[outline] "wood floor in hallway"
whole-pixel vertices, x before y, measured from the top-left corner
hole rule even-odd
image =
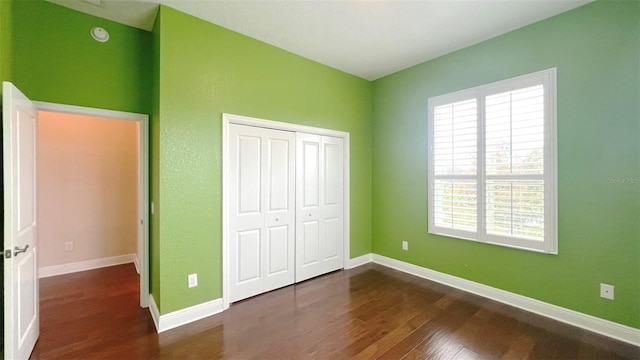
[[[378,359],[640,359],[640,348],[620,342],[490,300],[374,264],[367,264],[351,270],[336,272],[233,304],[227,311],[157,335],[148,310],[139,308],[138,277],[132,264],[40,279],[41,334],[31,359]]]

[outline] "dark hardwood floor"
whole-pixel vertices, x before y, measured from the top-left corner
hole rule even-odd
[[[304,359],[560,359],[640,359],[640,348],[623,343],[499,303],[377,265],[369,264],[350,270],[337,272],[235,303],[225,312],[157,335],[147,309],[138,308],[138,277],[133,266],[128,264],[41,280],[41,334],[31,359]]]

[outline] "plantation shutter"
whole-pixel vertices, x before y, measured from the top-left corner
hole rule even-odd
[[[487,234],[514,237],[540,241],[544,241],[544,151],[545,129],[544,89],[542,85],[538,85],[521,89],[485,96],[485,213],[486,221],[485,226]]]
[[[477,174],[477,129],[478,117],[476,99],[472,99],[435,107],[434,112],[433,146],[434,152],[434,171],[435,179],[433,183],[434,209],[434,221],[436,226],[453,229],[476,232],[477,226],[477,191],[478,187]]]
[[[556,128],[556,70],[550,69],[473,88],[429,98],[428,103],[428,233],[454,237],[549,253],[557,253]]]

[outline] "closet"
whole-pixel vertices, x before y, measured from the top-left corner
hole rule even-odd
[[[229,123],[227,129],[225,151],[225,227],[225,289],[227,302],[234,302],[336,270],[344,268],[345,200],[345,138],[301,131],[282,130],[259,126]]]

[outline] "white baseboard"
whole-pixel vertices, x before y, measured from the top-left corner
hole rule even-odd
[[[140,264],[138,254],[133,254],[134,256],[134,260],[133,262],[137,273],[140,274]]]
[[[159,321],[160,317],[159,310],[155,301],[153,294],[149,294],[149,304],[148,308],[151,316],[155,325],[157,332],[161,332],[159,330]]]
[[[350,269],[356,267],[372,262],[372,254],[370,253],[354,258],[350,259],[348,265],[348,269]]]
[[[90,260],[65,264],[43,267],[39,268],[39,278],[43,278],[60,275],[95,269],[128,263],[136,263],[136,254],[126,254],[124,255]]]
[[[510,292],[426,268],[376,254],[371,254],[371,261],[378,264],[452,287],[519,308],[531,312],[562,322],[640,347],[640,329],[638,329],[568,309]]]
[[[161,316],[152,293],[149,298],[149,309],[158,333],[162,332],[196,321],[223,311],[223,302],[221,298],[217,299],[176,311]]]

